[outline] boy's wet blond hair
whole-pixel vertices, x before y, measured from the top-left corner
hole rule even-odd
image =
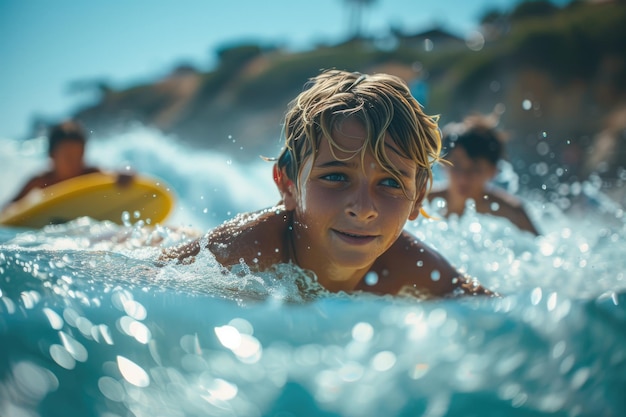
[[[432,165],[440,160],[441,138],[437,123],[438,117],[425,115],[421,106],[413,96],[405,82],[398,77],[386,74],[368,75],[337,70],[328,70],[309,80],[304,91],[290,103],[284,126],[285,146],[278,159],[278,168],[284,168],[289,179],[296,183],[303,162],[309,155],[316,155],[322,138],[329,141],[332,153],[338,150],[345,151],[332,138],[333,129],[348,118],[356,118],[362,123],[367,133],[367,140],[359,150],[351,152],[353,155],[360,152],[362,160],[370,150],[378,163],[402,185],[401,176],[398,169],[391,162],[384,144],[385,133],[389,134],[403,156],[415,162],[419,168],[416,180],[418,193],[425,185],[432,186]]]

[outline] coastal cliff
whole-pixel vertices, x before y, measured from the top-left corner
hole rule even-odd
[[[567,6],[538,13],[520,13],[520,7],[509,15],[485,16],[481,32],[462,40],[440,29],[414,34],[393,31],[380,38],[355,38],[336,45],[321,45],[309,51],[293,52],[279,48],[251,44],[226,47],[218,52],[219,62],[211,71],[203,72],[188,66],[181,66],[161,80],[121,90],[100,86],[100,98],[94,105],[78,110],[74,116],[98,136],[105,136],[138,124],[155,127],[189,145],[226,152],[239,159],[275,155],[280,146],[281,122],[289,101],[302,89],[305,81],[323,69],[336,68],[366,73],[387,72],[403,77],[415,90],[416,97],[423,103],[428,114],[439,114],[441,124],[460,120],[470,112],[497,113],[501,127],[509,133],[509,157],[516,168],[532,173],[538,163],[549,172],[561,167],[560,178],[584,178],[595,171],[611,180],[625,176],[619,161],[626,160],[625,138],[626,122],[626,24],[626,3],[621,1],[608,2],[574,2]]]

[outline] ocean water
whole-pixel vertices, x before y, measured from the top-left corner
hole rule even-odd
[[[606,197],[594,181],[577,184],[560,184],[555,193],[530,191],[524,195],[530,215],[543,234],[539,238],[517,231],[506,220],[474,213],[470,204],[466,216],[446,220],[420,218],[406,228],[442,253],[459,268],[502,294],[501,298],[428,301],[357,294],[328,294],[304,273],[286,266],[264,274],[252,274],[243,266],[233,273],[225,272],[208,253],[202,253],[193,265],[155,265],[160,249],[192,238],[238,213],[275,204],[278,198],[271,179],[271,165],[264,161],[241,163],[226,155],[189,149],[147,128],[89,144],[87,159],[110,169],[129,169],[159,177],[177,192],[178,209],[165,224],[151,229],[134,217],[124,226],[84,219],[39,230],[0,228],[0,417],[87,416],[116,417],[197,416],[290,417],[313,416],[626,416],[626,232],[623,209]],[[1,201],[7,201],[28,176],[46,166],[44,144],[39,139],[23,143],[0,139]],[[516,173],[507,165],[498,181],[517,191]],[[426,210],[436,218],[438,207],[434,201]]]

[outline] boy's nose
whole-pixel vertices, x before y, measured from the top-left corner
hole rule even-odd
[[[374,220],[378,215],[378,211],[375,204],[368,187],[366,186],[361,186],[352,191],[348,199],[348,202],[346,206],[346,212],[349,216],[358,218],[360,220]]]

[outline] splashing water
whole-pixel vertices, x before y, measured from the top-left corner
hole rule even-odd
[[[240,165],[212,152],[192,152],[150,132],[141,131],[137,138],[90,143],[94,163],[114,167],[113,160],[162,178],[177,191],[182,206],[168,224],[148,229],[139,222],[122,226],[84,219],[36,230],[0,228],[0,415],[5,416],[383,416],[618,416],[626,414],[626,284],[625,229],[619,206],[604,199],[597,187],[586,191],[595,204],[581,218],[564,214],[558,202],[531,198],[527,208],[543,235],[538,238],[518,231],[505,219],[477,214],[470,204],[464,217],[447,220],[418,219],[406,228],[445,255],[453,264],[504,295],[499,299],[469,299],[420,302],[408,298],[326,293],[312,277],[287,264],[263,274],[252,274],[245,265],[226,272],[208,252],[202,252],[193,265],[155,265],[160,250],[191,238],[238,212],[256,209],[277,202],[267,163]],[[42,164],[43,153],[0,140],[0,163],[8,169],[4,183],[19,184]],[[438,209],[435,201],[424,209],[435,216]]]

